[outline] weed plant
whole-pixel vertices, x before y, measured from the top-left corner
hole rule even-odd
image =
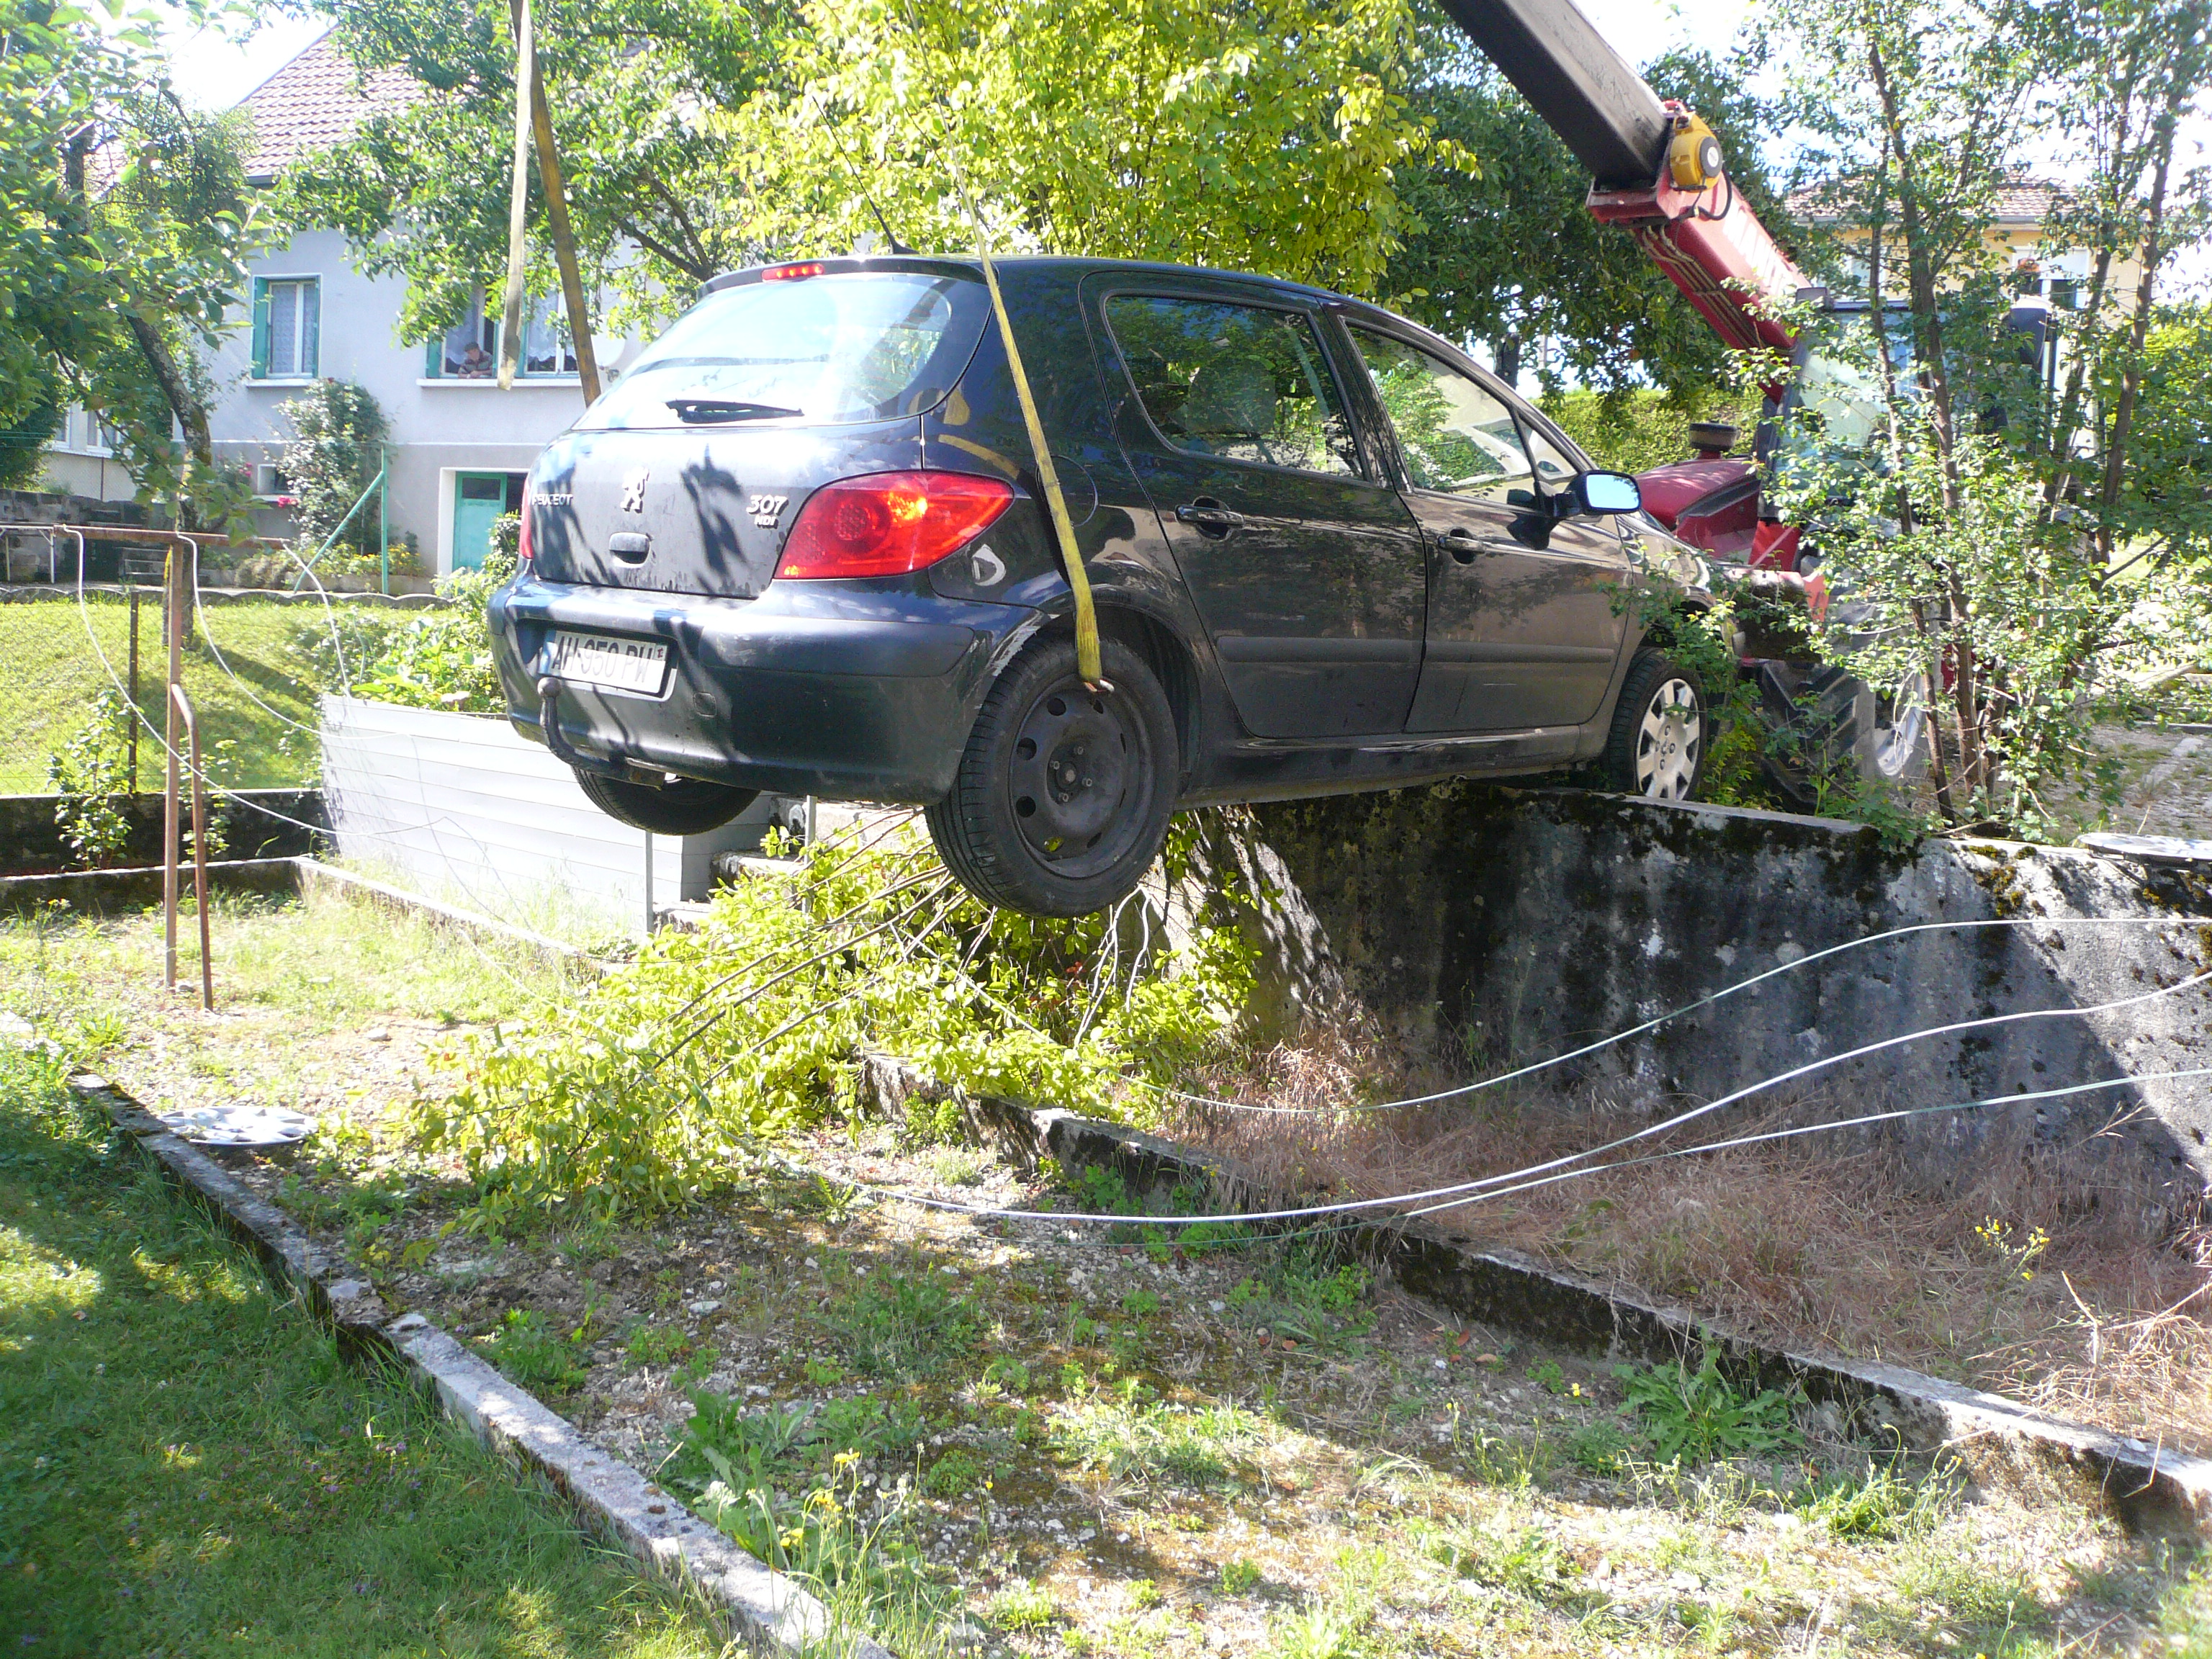
[[[1624,1384],[1627,1402],[1641,1424],[1659,1462],[1698,1466],[1721,1457],[1770,1455],[1803,1443],[1792,1420],[1790,1398],[1774,1389],[1743,1392],[1720,1370],[1718,1346],[1707,1340],[1695,1371],[1684,1362],[1644,1368],[1620,1367],[1616,1373]]]
[[[921,1270],[911,1273],[884,1272],[832,1305],[825,1322],[848,1361],[864,1375],[913,1381],[930,1376],[969,1354],[980,1334],[973,1304],[953,1291],[941,1276]]]
[[[1139,1404],[1140,1388],[1133,1383],[1113,1394],[1096,1394],[1069,1405],[1054,1420],[1054,1449],[1079,1467],[1098,1469],[1117,1480],[1148,1486],[1156,1483],[1196,1490],[1243,1486],[1254,1472],[1249,1454],[1260,1441],[1260,1423],[1251,1413],[1231,1403],[1190,1408],[1164,1403]]]

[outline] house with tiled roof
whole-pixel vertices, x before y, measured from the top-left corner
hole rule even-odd
[[[2024,299],[2042,298],[2057,308],[2070,308],[2079,303],[2090,269],[2090,254],[2051,226],[2070,200],[2065,185],[2020,171],[2001,183],[1995,192],[1987,235],[1993,250],[2008,268],[2013,291]],[[1864,249],[1871,237],[1850,181],[1806,186],[1787,198],[1790,213],[1802,222],[1829,230],[1850,250]],[[2131,291],[2138,270],[2132,260],[2121,259],[2108,279],[2110,291],[2116,295]],[[1905,269],[1894,252],[1895,226],[1892,227],[1885,285],[1893,294],[1902,292]]]
[[[291,428],[285,405],[319,377],[357,383],[376,398],[390,428],[386,515],[393,539],[412,538],[428,573],[481,562],[492,520],[520,505],[523,477],[539,449],[580,412],[581,389],[557,307],[549,301],[532,307],[516,383],[502,392],[494,374],[501,344],[497,295],[437,339],[404,337],[399,325],[404,278],[363,274],[338,231],[305,231],[250,264],[252,311],[209,365],[221,390],[210,414],[218,456],[251,469],[265,506],[264,533],[283,536],[290,528],[281,457]],[[303,155],[344,141],[372,114],[427,94],[398,71],[363,76],[325,36],[297,54],[240,102],[253,125],[248,182],[271,185]],[[634,344],[598,341],[601,364],[618,370]]]

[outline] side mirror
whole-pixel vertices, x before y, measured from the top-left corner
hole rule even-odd
[[[1592,471],[1575,474],[1568,491],[1577,512],[1594,514],[1610,515],[1634,513],[1642,507],[1640,488],[1636,479],[1626,474],[1604,471]]]

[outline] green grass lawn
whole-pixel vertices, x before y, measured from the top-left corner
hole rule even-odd
[[[202,608],[202,630],[186,651],[185,684],[203,722],[203,744],[232,740],[233,787],[285,787],[310,781],[318,762],[314,737],[285,724],[286,718],[312,729],[315,723],[315,694],[291,645],[302,631],[320,625],[319,609],[248,602]],[[46,759],[82,728],[97,693],[114,684],[94,651],[87,625],[118,678],[128,678],[129,607],[119,597],[88,594],[83,605],[56,600],[0,605],[0,794],[47,792]],[[166,664],[161,609],[151,598],[141,602],[140,704],[158,730],[162,724],[162,676]],[[140,787],[161,787],[161,748],[141,732]],[[226,673],[206,643],[210,636],[238,678]]]
[[[339,1361],[327,1336],[65,1095],[58,1061],[0,1047],[0,1627],[9,1655],[85,1656],[486,1656],[674,1659],[728,1650],[703,1618],[594,1545],[392,1376],[366,1376]]]

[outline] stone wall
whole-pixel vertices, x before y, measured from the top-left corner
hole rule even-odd
[[[1654,1112],[1707,1100],[1871,1042],[1973,1017],[2088,1006],[2172,985],[2212,963],[2212,882],[2071,849],[1937,840],[1897,850],[1863,825],[1578,793],[1458,785],[1266,805],[1227,819],[1218,855],[1243,863],[1261,896],[1243,918],[1268,963],[1260,1014],[1279,1022],[1346,996],[1406,1043],[1446,1057],[1474,1076],[1566,1051],[1845,941],[1914,924],[2037,917],[2042,924],[1925,933],[1856,949],[1772,979],[1542,1076],[1543,1086],[1571,1099],[1599,1097]],[[1806,1100],[1828,1116],[1921,1107],[2212,1065],[2212,985],[2111,1013],[2027,1020],[1911,1043],[1826,1067],[1766,1097]],[[2061,1148],[2176,1212],[2200,1199],[2212,1176],[2212,1078],[2142,1084],[2007,1109],[1928,1115],[1885,1132],[1929,1182],[1941,1185],[1966,1161],[2033,1146]],[[2064,925],[2066,918],[2130,918],[2120,925]]]
[[[233,860],[278,858],[313,853],[325,820],[321,791],[311,789],[254,789],[237,791],[223,854]],[[67,870],[77,862],[75,852],[64,841],[55,817],[58,796],[0,794],[0,876],[46,873]],[[116,867],[148,866],[161,862],[164,797],[157,792],[117,798],[117,805],[129,828],[129,841],[108,863]],[[188,780],[181,807],[188,824],[191,810]]]

